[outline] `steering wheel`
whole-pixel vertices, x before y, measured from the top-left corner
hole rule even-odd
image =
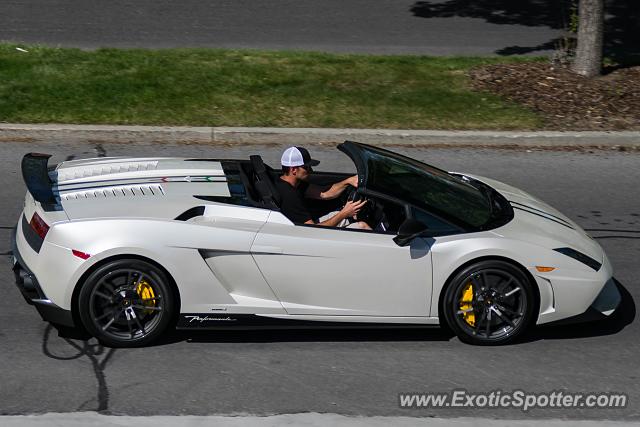
[[[352,202],[361,200],[363,198],[361,194],[357,192],[357,188],[354,187],[350,185],[348,185],[346,190],[345,193],[346,195],[345,200],[345,204],[348,202]]]
[[[376,204],[374,200],[366,198],[356,190],[358,189],[349,185],[345,191],[346,195],[345,200],[345,204],[348,202],[355,202],[363,200],[366,200],[367,202],[357,214],[357,221],[363,221],[369,223],[372,217],[376,210]],[[348,221],[352,222],[354,221],[351,217]]]

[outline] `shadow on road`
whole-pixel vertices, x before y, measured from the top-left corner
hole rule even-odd
[[[151,346],[162,346],[180,342],[209,343],[256,343],[279,342],[353,342],[448,341],[455,337],[447,328],[388,328],[384,329],[373,327],[369,329],[345,329],[341,328],[325,329],[272,329],[242,330],[234,329],[214,331],[182,330],[174,330]],[[623,300],[616,312],[606,319],[594,322],[563,325],[553,325],[536,327],[526,336],[515,344],[551,339],[569,339],[595,337],[616,334],[634,321],[636,314],[636,307],[632,296],[620,282],[615,280]],[[99,384],[102,371],[111,356],[110,352],[101,362],[96,358],[106,351],[101,345],[89,343],[89,337],[73,329],[59,328],[59,336],[76,352],[72,358],[58,358],[47,349],[52,326],[48,326],[43,339],[43,351],[50,357],[62,360],[71,360],[85,356],[92,362]],[[100,410],[105,405],[103,400],[99,405]]]
[[[101,413],[108,413],[109,403],[109,392],[104,370],[116,350],[112,348],[105,348],[94,339],[90,339],[82,333],[73,329],[65,328],[57,328],[49,324],[45,329],[42,341],[42,351],[48,357],[60,361],[66,362],[81,359],[88,360],[91,364],[97,382],[96,396],[91,396],[79,405],[76,411],[83,411],[92,410]],[[57,329],[58,335],[54,334]]]
[[[422,341],[448,341],[455,337],[449,330],[437,328],[414,328],[410,329],[295,329],[236,330],[220,331],[175,331],[156,345],[163,345],[182,341],[193,342],[209,342],[213,343],[226,342],[331,342]],[[636,307],[632,296],[621,283],[615,280],[622,297],[621,305],[610,318],[598,321],[565,325],[553,325],[536,327],[518,343],[538,341],[538,340],[586,338],[616,334],[632,323],[636,315]]]
[[[572,9],[578,1],[566,0],[449,0],[445,1],[417,1],[410,9],[414,16],[426,18],[444,18],[459,17],[483,19],[489,23],[503,25],[542,26],[557,29],[568,29]],[[640,2],[625,0],[605,0],[605,55],[619,62],[626,62],[630,65],[637,64],[640,58]],[[501,55],[514,55],[554,50],[561,38],[555,38],[536,46],[505,46],[494,53]]]
[[[407,329],[400,329],[275,329],[253,330],[195,331],[176,331],[168,336],[159,345],[182,341],[204,343],[208,342],[215,343],[223,342],[227,343],[240,342],[246,343],[283,342],[352,342],[417,341],[447,341],[453,338],[452,334],[439,328],[415,328]]]

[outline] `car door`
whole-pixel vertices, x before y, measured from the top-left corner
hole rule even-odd
[[[287,314],[266,281],[251,254],[251,245],[258,231],[269,217],[270,211],[263,209],[212,203],[206,206],[203,215],[192,219],[192,223],[198,225],[197,229],[189,229],[195,234],[181,237],[196,246],[200,255],[210,270],[209,283],[200,283],[215,293],[210,301],[203,301],[203,312],[245,314]]]
[[[428,316],[432,289],[432,269],[429,239],[415,239],[410,246],[400,247],[393,242],[393,235],[365,231],[314,226],[294,225],[279,212],[273,212],[256,237],[251,250],[260,270],[288,313],[299,315],[390,316]]]

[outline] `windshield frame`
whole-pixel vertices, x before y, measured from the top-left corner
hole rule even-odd
[[[485,204],[487,218],[482,224],[474,224],[462,218],[423,201],[415,200],[408,200],[398,194],[389,193],[385,195],[398,199],[403,199],[403,203],[408,204],[427,211],[468,232],[488,230],[505,224],[513,218],[513,211],[505,198],[492,188],[484,184],[480,185],[474,180],[465,179],[463,175],[451,173],[423,162],[377,147],[352,141],[346,141],[339,145],[338,149],[348,155],[355,164],[358,174],[358,191],[362,193],[374,193],[383,194],[379,189],[369,183],[370,174],[368,160],[371,154],[388,158],[393,161],[410,168],[417,169],[426,175],[440,175],[438,179],[442,182],[450,181],[453,186],[464,186],[466,191],[472,190]]]

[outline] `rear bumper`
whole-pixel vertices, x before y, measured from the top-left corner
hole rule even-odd
[[[12,232],[12,248],[14,260],[13,269],[16,285],[27,303],[35,306],[43,320],[56,324],[73,327],[75,326],[72,314],[70,310],[66,310],[59,307],[49,300],[41,288],[37,278],[27,265],[19,252],[16,242],[17,225]]]

